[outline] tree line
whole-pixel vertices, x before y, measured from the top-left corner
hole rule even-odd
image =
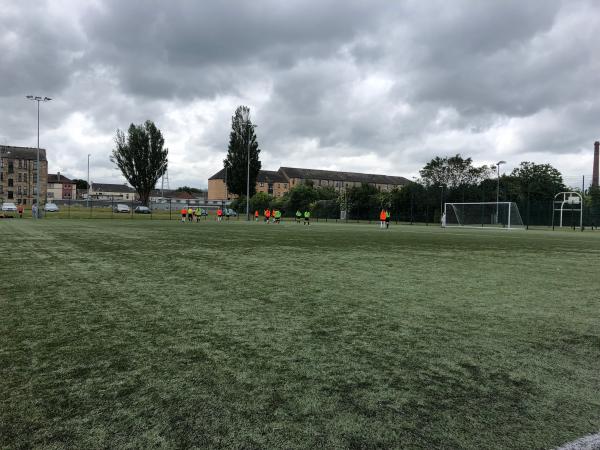
[[[419,172],[420,177],[403,186],[387,191],[379,191],[376,187],[366,184],[337,191],[330,187],[316,187],[310,182],[296,186],[281,197],[274,197],[262,192],[256,192],[256,180],[261,167],[259,147],[254,125],[250,119],[250,108],[240,105],[232,115],[227,156],[223,162],[228,192],[238,197],[231,206],[240,212],[245,210],[245,197],[248,186],[250,193],[250,211],[262,211],[270,207],[283,211],[285,215],[292,215],[297,211],[311,210],[316,217],[339,218],[343,210],[351,219],[372,219],[382,209],[390,210],[395,220],[422,222],[439,222],[445,202],[515,202],[527,224],[549,224],[552,219],[552,208],[555,194],[573,189],[565,185],[562,174],[552,165],[523,161],[508,174],[498,175],[497,166],[476,166],[471,158],[458,155],[432,158]],[[130,124],[127,135],[118,129],[111,159],[138,193],[143,204],[147,204],[150,192],[167,169],[168,154],[161,131],[150,120],[140,125]],[[597,225],[600,221],[600,188],[593,187],[582,193],[588,222]]]
[[[445,202],[460,202],[516,202],[526,224],[550,225],[552,218],[552,206],[556,193],[575,190],[565,185],[562,174],[550,164],[539,164],[527,161],[522,162],[508,174],[502,174],[498,179],[496,166],[475,166],[471,158],[457,154],[449,157],[435,157],[419,171],[420,177],[401,187],[397,187],[389,191],[380,191],[374,186],[366,184],[337,191],[330,187],[314,187],[310,182],[296,186],[281,197],[274,197],[262,192],[254,194],[250,200],[251,211],[257,210],[262,213],[266,208],[274,208],[284,211],[285,215],[292,216],[296,210],[311,210],[316,217],[339,218],[342,211],[346,211],[350,219],[374,219],[382,208],[390,210],[394,220],[421,222],[439,222]],[[587,222],[600,223],[600,188],[591,188],[583,193]],[[233,203],[232,208],[245,209],[245,198],[241,197]]]

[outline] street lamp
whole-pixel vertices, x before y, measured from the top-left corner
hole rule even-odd
[[[502,160],[496,163],[497,169],[497,186],[496,207],[496,224],[498,224],[499,208],[499,196],[500,166],[502,164],[506,164],[506,161]]]
[[[26,98],[33,101],[37,101],[37,146],[36,169],[36,213],[35,218],[38,219],[39,217],[39,213],[40,203],[39,199],[40,191],[40,161],[39,134],[40,102],[46,102],[52,100],[51,98],[38,96],[27,95]]]
[[[247,129],[247,165],[247,186],[246,205],[246,209],[247,221],[250,221],[249,202],[249,187],[250,157],[250,127],[254,128],[257,125],[250,125],[250,112],[249,108],[244,107],[241,112],[242,124],[245,124]]]

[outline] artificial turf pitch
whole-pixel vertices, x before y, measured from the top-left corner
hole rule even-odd
[[[377,225],[315,224],[308,227],[287,222],[279,226],[240,222],[183,224],[174,221],[88,220],[15,220],[0,221],[0,447],[5,448],[219,448],[551,448],[600,429],[600,233],[464,230],[400,225],[383,232]]]

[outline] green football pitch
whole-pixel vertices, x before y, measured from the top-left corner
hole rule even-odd
[[[12,220],[0,221],[0,448],[345,448],[551,448],[600,429],[600,232],[562,232],[443,229],[423,226],[393,226],[387,232],[376,225],[322,224],[265,224],[123,220]]]

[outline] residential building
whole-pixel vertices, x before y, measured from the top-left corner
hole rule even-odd
[[[265,192],[276,197],[283,196],[292,188],[298,185],[311,183],[316,187],[330,187],[337,191],[366,184],[371,185],[382,191],[389,191],[396,187],[400,187],[410,182],[405,177],[349,172],[285,167],[281,167],[278,171],[271,171],[261,170],[258,175],[256,185],[256,192]],[[208,201],[228,201],[237,197],[227,191],[225,180],[225,168],[208,179]]]
[[[288,180],[277,171],[260,170],[257,177],[256,188],[256,192],[264,192],[275,197],[280,197],[290,190]],[[208,179],[208,201],[227,201],[235,199],[237,196],[228,192],[225,180],[225,169],[222,169]]]
[[[76,200],[76,183],[58,172],[57,174],[48,174],[47,201],[62,200]]]
[[[150,202],[157,203],[167,203],[165,202],[194,205],[204,205],[207,200],[207,192],[203,190],[202,192],[190,194],[191,193],[174,190],[166,190],[156,189],[150,192]]]
[[[337,171],[283,167],[278,170],[290,182],[290,188],[294,187],[299,184],[305,184],[310,181],[316,187],[331,187],[338,191],[348,188],[361,186],[363,184],[367,184],[373,186],[381,191],[389,191],[396,187],[400,187],[410,182],[404,177],[384,175]]]
[[[133,201],[138,200],[138,196],[135,190],[126,184],[93,183],[91,182],[90,197],[93,200],[106,200]]]
[[[30,205],[35,203],[37,192],[37,148],[8,146],[4,145],[0,145],[0,202],[8,201],[18,204]],[[46,198],[47,192],[47,162],[45,149],[39,149],[40,169],[39,173],[40,179],[40,191],[39,196],[41,203]]]

